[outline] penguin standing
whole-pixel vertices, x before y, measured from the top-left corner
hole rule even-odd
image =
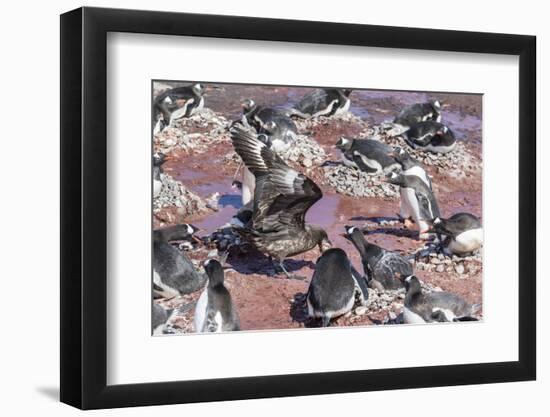
[[[323,327],[329,326],[330,320],[351,311],[354,306],[357,294],[361,305],[365,305],[368,295],[368,289],[364,278],[354,276],[351,264],[345,252],[339,248],[331,248],[324,252],[317,260],[314,274],[311,281],[307,295],[307,299],[308,315],[312,318],[321,318]]]
[[[197,229],[193,226],[188,224],[182,224],[163,229],[158,229],[153,232],[153,291],[156,296],[167,298],[172,298],[181,294],[189,294],[203,288],[206,282],[206,277],[197,271],[188,257],[173,246],[168,242],[176,240],[186,240],[192,238]]]
[[[402,200],[401,202],[403,214],[412,216],[419,230],[419,237],[422,239],[428,239],[430,236],[429,232],[430,226],[435,218],[440,217],[440,213],[436,198],[428,185],[421,179],[414,175],[409,176],[393,172],[388,175],[387,182],[400,186]],[[406,219],[408,216],[404,216]]]
[[[394,136],[401,134],[406,131],[414,125],[420,122],[429,121],[441,122],[441,103],[437,100],[424,103],[417,103],[404,107],[394,119],[391,135]]]
[[[192,85],[173,88],[161,93],[155,100],[153,104],[155,123],[154,134],[160,133],[165,127],[169,126],[176,120],[185,117],[189,117],[204,107],[203,86],[198,83]]]
[[[313,118],[320,116],[330,116],[347,112],[349,110],[351,102],[349,97],[352,91],[351,89],[318,89],[306,94],[290,111],[292,115],[306,119]]]
[[[474,321],[478,320],[474,316],[479,307],[478,305],[471,305],[457,295],[447,292],[437,292],[423,293],[420,282],[415,275],[411,275],[404,279],[406,293],[403,310],[403,316],[405,324],[415,324],[446,321],[446,322],[461,321]]]
[[[399,168],[399,163],[391,155],[391,147],[379,141],[370,139],[356,139],[341,137],[335,145],[342,153],[342,158],[345,164],[349,166],[354,166],[363,171],[371,174],[384,173],[388,173]]]
[[[196,306],[194,318],[194,328],[197,333],[236,331],[240,330],[240,323],[237,311],[230,294],[224,284],[224,272],[222,266],[217,260],[210,259],[205,261],[204,268],[208,277],[208,285],[201,295]]]
[[[429,176],[421,164],[413,158],[408,152],[398,146],[391,154],[400,165],[402,169],[401,174],[407,176],[416,176],[427,185],[430,190],[432,190],[432,184]],[[400,188],[400,215],[405,223],[405,227],[410,228],[412,224],[411,219],[413,215],[410,209],[410,204],[407,203],[413,198],[414,190],[407,188]]]
[[[427,152],[446,154],[452,151],[456,148],[456,139],[453,131],[443,124],[431,121],[427,121],[425,122],[421,122],[414,125],[404,133],[405,141],[414,149],[420,149]]]
[[[459,256],[466,256],[478,250],[483,245],[483,230],[480,220],[475,216],[469,213],[457,213],[447,219],[436,217],[433,222],[432,231],[439,234],[447,236],[446,242],[443,242],[445,252],[449,255],[455,254]]]
[[[162,187],[162,175],[163,173],[162,166],[167,160],[166,156],[162,153],[158,152],[153,155],[153,196],[156,197],[160,194]]]
[[[369,286],[387,289],[398,289],[403,287],[403,281],[399,278],[411,275],[413,271],[412,267],[408,260],[396,252],[389,251],[367,241],[361,231],[355,226],[350,227],[346,225],[346,237],[351,240],[361,256],[364,271],[369,281]]]

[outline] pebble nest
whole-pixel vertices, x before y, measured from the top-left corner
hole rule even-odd
[[[327,125],[337,121],[351,122],[357,125],[363,126],[365,129],[368,127],[368,123],[352,113],[348,111],[343,113],[333,115],[328,117],[324,116],[320,116],[313,118],[309,119],[293,118],[295,124],[300,132],[307,132],[316,127],[321,125]]]
[[[207,207],[207,203],[200,197],[188,189],[180,182],[174,179],[170,176],[166,174],[161,174],[162,187],[158,196],[153,199],[153,208],[154,212],[166,207],[177,207],[180,214],[187,216],[204,211]]]
[[[179,149],[201,153],[206,152],[213,142],[224,141],[229,141],[230,139],[228,131],[229,121],[224,117],[207,108],[200,109],[200,111],[189,117],[177,120],[172,126],[167,127],[158,134],[154,136],[155,151],[166,153]]]
[[[440,273],[455,273],[466,278],[468,274],[474,274],[478,272],[482,269],[482,248],[471,256],[461,257],[454,255],[450,256],[440,253],[439,254],[431,252],[425,256],[422,256],[415,264],[416,270],[433,271]]]
[[[323,163],[327,156],[324,150],[315,140],[304,135],[297,135],[296,138],[288,149],[279,154],[285,162],[297,163],[306,168],[310,168],[314,165],[319,165]]]
[[[406,150],[416,160],[426,166],[431,166],[437,169],[439,173],[444,173],[456,178],[462,178],[467,177],[469,173],[481,171],[482,167],[482,161],[470,153],[463,142],[457,141],[455,149],[449,153],[443,154],[436,154],[418,149],[413,149],[406,143],[404,139],[398,136],[390,136],[381,125],[377,125],[367,129],[360,136],[365,138],[379,140],[393,147],[401,147]]]
[[[377,197],[394,199],[399,197],[399,188],[394,185],[380,181],[381,174],[368,174],[358,169],[341,164],[342,165],[330,165],[323,167],[326,182],[339,193],[356,197]]]

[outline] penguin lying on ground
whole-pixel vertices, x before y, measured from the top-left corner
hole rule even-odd
[[[403,134],[408,144],[414,149],[420,149],[428,152],[445,154],[453,151],[456,147],[456,139],[453,132],[445,125],[432,121],[426,121],[415,124]]]
[[[351,103],[349,97],[352,91],[351,89],[318,89],[306,94],[290,111],[292,115],[307,119],[322,116],[330,116],[343,113],[348,111]]]
[[[455,254],[459,256],[466,256],[478,250],[483,245],[483,230],[480,220],[474,215],[467,213],[457,213],[447,219],[438,217],[433,220],[432,231],[439,234],[447,236],[447,239],[443,243],[445,252],[449,255]]]
[[[176,120],[185,117],[189,117],[204,107],[203,86],[198,83],[192,85],[173,88],[161,93],[154,101],[153,105],[155,121],[154,134],[160,133],[165,127],[169,126]]]
[[[419,229],[419,235],[420,239],[428,239],[430,236],[429,229],[435,218],[440,217],[440,213],[437,201],[432,191],[429,187],[422,179],[415,175],[408,176],[391,172],[387,178],[387,182],[400,186],[401,196],[402,215],[405,219],[411,215]]]
[[[342,153],[342,159],[344,163],[349,166],[353,166],[364,172],[374,174],[382,172],[386,174],[400,167],[399,163],[391,156],[391,147],[379,141],[370,139],[357,139],[341,137],[335,145]]]
[[[287,110],[258,105],[253,99],[247,99],[242,103],[243,114],[240,122],[246,126],[244,127],[251,127],[259,132],[268,122],[279,120],[280,123],[284,123],[293,130],[297,130],[294,123],[290,118]],[[281,120],[286,120],[286,122],[282,122]]]
[[[339,248],[331,248],[324,252],[317,260],[314,274],[311,281],[307,295],[307,301],[308,313],[311,318],[321,318],[323,327],[329,326],[330,320],[351,311],[354,306],[357,297],[361,305],[365,305],[368,295],[368,290],[365,279],[359,276],[354,276],[351,264],[345,252]]]
[[[397,289],[403,287],[402,277],[408,276],[413,274],[413,268],[407,259],[398,253],[386,250],[378,246],[367,241],[361,231],[355,226],[346,226],[346,236],[354,245],[360,254],[365,274],[367,275],[371,287],[382,287],[385,289]]]
[[[187,224],[182,224],[163,229],[158,229],[153,232],[153,291],[155,295],[166,298],[171,298],[183,294],[189,294],[203,288],[206,282],[206,277],[195,269],[188,257],[173,246],[168,242],[175,240],[186,240],[192,237],[196,230],[194,226]]]
[[[396,136],[406,131],[414,125],[420,122],[429,121],[427,120],[439,122],[441,121],[441,103],[437,100],[428,102],[412,104],[402,109],[394,119],[390,135]]]
[[[197,333],[236,331],[240,330],[240,323],[237,311],[230,294],[224,284],[224,272],[221,264],[216,260],[210,259],[204,262],[204,268],[208,277],[208,285],[201,295],[196,306],[194,318],[194,328]]]
[[[449,322],[456,321],[473,321],[477,320],[474,315],[480,306],[470,304],[460,297],[454,294],[446,292],[437,292],[423,293],[420,283],[416,276],[412,275],[404,279],[406,291],[403,312],[403,316],[405,324],[414,324],[445,321]]]

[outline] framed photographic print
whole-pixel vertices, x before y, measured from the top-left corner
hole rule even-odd
[[[535,257],[535,38],[528,36],[128,10],[82,8],[61,15],[61,222],[61,401],[85,409],[531,380],[536,376]]]

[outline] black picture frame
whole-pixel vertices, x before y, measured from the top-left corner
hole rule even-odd
[[[536,376],[536,65],[536,38],[532,36],[288,20],[96,8],[84,7],[61,15],[61,350],[61,401],[81,409],[89,409],[276,397],[533,380]],[[107,270],[107,142],[106,137],[107,115],[106,41],[108,32],[122,32],[278,41],[515,55],[519,57],[519,294],[519,361],[508,362],[268,376],[108,386],[106,382],[107,340],[106,286]]]

